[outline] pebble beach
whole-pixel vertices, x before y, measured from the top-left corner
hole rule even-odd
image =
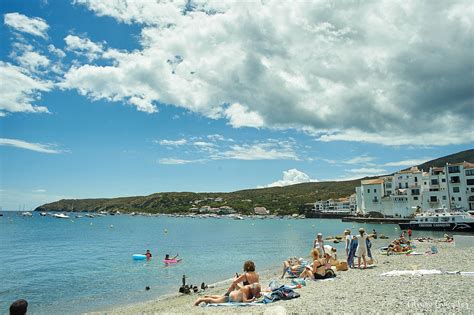
[[[212,307],[200,306],[193,306],[193,302],[203,294],[223,294],[231,281],[221,283],[202,292],[186,295],[177,295],[161,298],[155,300],[90,314],[233,314],[237,313],[256,314],[339,313],[444,313],[472,314],[474,310],[472,299],[474,291],[474,276],[455,274],[425,275],[382,276],[381,274],[395,270],[439,270],[443,272],[459,271],[470,272],[474,271],[474,264],[471,259],[474,255],[474,248],[456,248],[453,243],[437,242],[415,242],[417,252],[425,253],[434,245],[440,250],[437,254],[411,255],[381,255],[377,249],[389,242],[382,240],[376,240],[373,247],[374,265],[367,269],[351,269],[337,272],[337,277],[332,280],[306,280],[306,286],[295,290],[302,296],[295,299],[243,307],[229,306]],[[280,279],[280,270],[260,271],[262,287],[266,287],[272,279],[282,284],[291,285],[291,278]]]

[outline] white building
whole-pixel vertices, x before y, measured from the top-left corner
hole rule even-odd
[[[342,198],[336,199],[331,199],[323,201],[318,201],[314,203],[314,211],[318,212],[331,213],[345,213],[350,214],[355,212],[356,206],[356,194],[354,194],[349,197]]]
[[[474,164],[465,162],[454,164],[448,164],[444,167],[431,168],[427,173],[415,167],[395,173],[394,175],[372,180],[363,180],[360,187],[356,187],[356,195],[357,211],[366,214],[374,211],[390,217],[410,217],[417,209],[426,210],[434,208],[444,207],[448,209],[459,208],[474,210]]]

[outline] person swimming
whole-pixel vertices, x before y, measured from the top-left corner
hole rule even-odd
[[[179,261],[182,259],[177,257],[179,257],[179,256],[178,252],[174,257],[170,257],[170,255],[168,254],[166,254],[164,260],[166,261],[170,261],[174,260]]]
[[[150,250],[146,250],[146,251],[145,255],[147,259],[151,259],[152,258],[152,254],[151,254]]]

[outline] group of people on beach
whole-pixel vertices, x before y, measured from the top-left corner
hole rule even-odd
[[[232,283],[224,295],[205,295],[204,297],[198,298],[193,305],[197,306],[203,302],[210,304],[222,303],[226,303],[230,302],[233,303],[252,302],[261,295],[261,286],[259,283],[259,275],[256,271],[254,262],[249,260],[245,262],[243,268],[244,272],[240,275],[236,273],[236,275]]]

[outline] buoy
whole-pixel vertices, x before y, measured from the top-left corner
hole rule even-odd
[[[114,225],[112,224],[111,223],[110,228],[114,228]]]
[[[164,232],[166,235],[168,232],[168,231],[165,227]]]
[[[144,260],[146,259],[146,255],[140,254],[133,254],[132,256],[133,260]]]

